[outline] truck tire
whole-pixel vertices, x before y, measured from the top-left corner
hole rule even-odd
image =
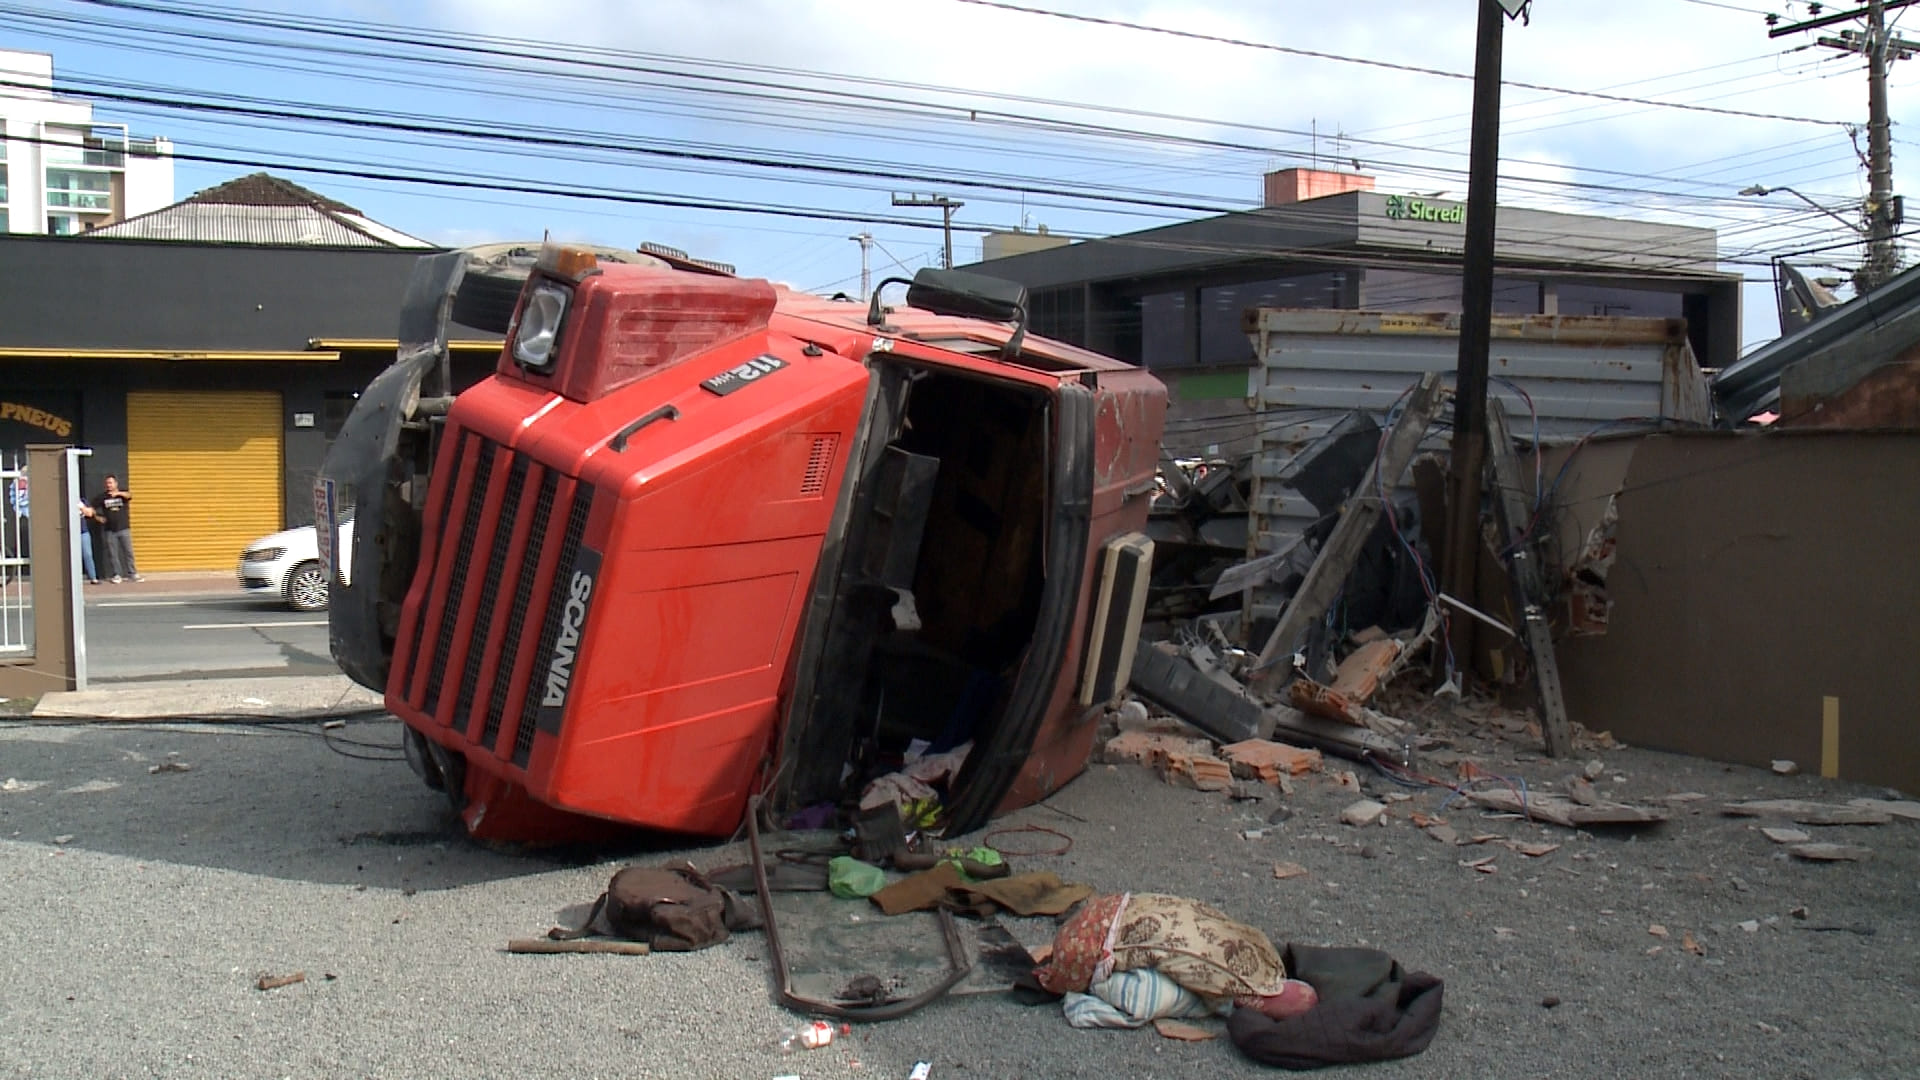
[[[523,286],[541,251],[542,244],[537,241],[486,245],[466,249],[468,256],[467,269],[453,300],[450,316],[453,321],[485,333],[505,334],[510,327]],[[669,264],[651,255],[609,247],[589,246],[601,262],[666,268]]]

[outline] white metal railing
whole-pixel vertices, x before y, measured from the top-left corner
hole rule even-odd
[[[28,482],[25,457],[0,451],[0,655],[28,654],[32,651],[33,616],[31,583],[28,579],[28,545],[29,527]]]

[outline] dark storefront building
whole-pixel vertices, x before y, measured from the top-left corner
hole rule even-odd
[[[229,569],[245,543],[281,528],[311,522],[311,479],[358,392],[393,359],[399,303],[419,250],[372,247],[271,246],[19,235],[0,241],[0,456],[34,443],[68,443],[93,449],[84,480],[91,494],[111,472],[135,495],[132,518],[136,555],[142,570]],[[455,383],[470,384],[491,370],[499,345],[456,326]]]
[[[1265,208],[987,260],[968,268],[1023,283],[1029,288],[1033,330],[1150,367],[1168,383],[1174,397],[1167,447],[1179,454],[1202,453],[1242,439],[1251,420],[1244,398],[1255,353],[1241,320],[1250,307],[1339,308],[1395,312],[1460,312],[1464,215],[1461,203],[1374,192],[1371,177],[1293,169],[1269,175]],[[1739,354],[1741,278],[1718,270],[1714,230],[1504,207],[1498,211],[1495,311],[1500,314],[1614,315],[1685,318],[1694,353],[1704,367],[1725,367]]]

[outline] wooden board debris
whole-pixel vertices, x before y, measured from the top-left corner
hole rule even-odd
[[[1920,801],[1906,800],[1856,798],[1849,800],[1848,806],[1882,812],[1894,817],[1920,822]]]
[[[1779,816],[1801,824],[1826,826],[1845,825],[1883,825],[1892,822],[1892,815],[1886,811],[1851,805],[1828,804],[1796,799],[1754,800],[1723,805],[1723,812],[1732,816]]]
[[[1478,805],[1491,809],[1522,814],[1530,818],[1569,828],[1578,828],[1595,825],[1635,826],[1656,824],[1668,820],[1670,812],[1664,808],[1647,807],[1604,801],[1588,806],[1581,805],[1561,796],[1543,793],[1531,795],[1523,801],[1518,793],[1510,790],[1497,789],[1468,793],[1468,798]]]
[[[1217,1038],[1217,1032],[1178,1020],[1162,1018],[1153,1022],[1156,1031],[1165,1038],[1191,1042],[1208,1041]]]
[[[1793,856],[1810,861],[1859,861],[1864,859],[1870,854],[1867,848],[1831,843],[1809,843],[1791,846],[1787,849]]]
[[[1287,741],[1356,760],[1363,760],[1370,755],[1384,755],[1389,760],[1398,760],[1405,750],[1400,742],[1378,734],[1369,729],[1310,715],[1286,706],[1276,706],[1266,711],[1273,730],[1269,733],[1277,738],[1284,737]]]
[[[1522,615],[1522,627],[1542,708],[1544,749],[1550,757],[1563,757],[1575,751],[1574,740],[1563,697],[1557,659],[1545,608],[1546,586],[1535,550],[1517,539],[1530,530],[1533,516],[1526,503],[1525,487],[1509,428],[1504,401],[1489,401],[1486,413],[1490,454],[1498,497],[1493,500],[1502,547],[1508,548],[1506,559],[1511,571],[1516,603]]]

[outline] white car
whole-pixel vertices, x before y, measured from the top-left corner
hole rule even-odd
[[[316,528],[309,525],[276,533],[252,542],[240,556],[238,576],[242,589],[252,594],[280,598],[297,611],[320,611],[328,607],[328,580],[320,559]],[[340,553],[351,551],[353,523],[350,518],[337,529]],[[351,581],[346,561],[337,557],[343,579]]]

